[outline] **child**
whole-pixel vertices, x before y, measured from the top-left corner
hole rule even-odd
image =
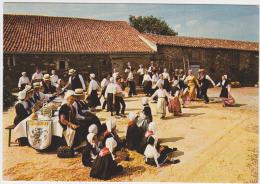
[[[147,141],[147,146],[144,152],[145,159],[145,163],[151,165],[155,165],[158,167],[166,163],[170,163],[175,164],[179,162],[179,160],[173,160],[175,159],[170,156],[170,153],[174,151],[175,150],[170,149],[169,147],[168,150],[165,150],[161,149],[158,151],[157,151],[155,142],[155,138],[152,136],[150,136]]]

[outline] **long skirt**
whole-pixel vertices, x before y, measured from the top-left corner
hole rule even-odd
[[[159,97],[157,103],[157,113],[161,119],[161,117],[165,117],[166,113],[166,101],[164,97]]]
[[[231,106],[235,104],[235,100],[233,96],[229,93],[228,94],[228,98],[222,98],[224,106]]]
[[[94,106],[94,108],[101,105],[100,101],[98,97],[97,92],[96,90],[92,90],[90,96],[88,97],[89,105],[92,109]]]
[[[220,95],[221,98],[228,98],[228,89],[226,87],[222,87]]]
[[[152,88],[151,90],[152,86],[152,82],[150,81],[144,81],[144,85],[143,83],[144,88],[143,86],[144,92],[147,96],[148,95],[152,94]]]
[[[168,93],[171,89],[170,88],[170,85],[168,79],[164,79],[164,83],[163,87]]]
[[[187,105],[190,104],[191,101],[190,98],[188,90],[187,89],[189,88],[187,88],[182,92],[181,97],[183,101],[183,105]]]
[[[169,112],[174,114],[175,115],[180,115],[182,113],[181,109],[181,105],[179,100],[178,97],[175,97],[171,100],[170,101],[168,107]]]
[[[196,97],[196,86],[194,85],[189,85],[189,94],[190,100],[194,100]]]

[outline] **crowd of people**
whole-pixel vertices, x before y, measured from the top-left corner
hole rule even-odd
[[[231,86],[227,75],[223,75],[219,83],[215,83],[206,72],[204,69],[199,69],[197,77],[193,75],[192,70],[188,70],[187,77],[183,69],[175,69],[171,75],[165,67],[161,73],[152,61],[151,64],[147,69],[142,64],[137,71],[129,62],[123,74],[114,69],[112,73],[106,74],[100,83],[96,81],[94,72],[89,75],[89,82],[87,86],[82,75],[74,69],[68,70],[69,78],[67,83],[62,79],[57,76],[55,70],[51,70],[51,74],[42,74],[41,70],[37,68],[31,79],[26,76],[26,72],[23,72],[17,85],[20,90],[18,94],[18,101],[15,106],[16,116],[13,123],[16,125],[24,119],[31,115],[33,111],[38,110],[46,103],[51,101],[58,96],[64,96],[64,100],[59,109],[59,122],[65,131],[70,128],[76,131],[75,137],[71,146],[73,148],[81,147],[83,165],[91,168],[90,176],[106,180],[110,178],[114,175],[123,171],[123,167],[119,163],[123,160],[129,160],[129,156],[126,150],[133,150],[143,155],[145,163],[159,167],[167,163],[177,163],[180,161],[173,158],[173,154],[178,148],[170,148],[165,145],[161,145],[158,137],[152,111],[149,104],[150,101],[156,103],[157,114],[161,119],[165,119],[167,107],[169,112],[176,116],[182,115],[182,107],[188,107],[191,101],[202,99],[205,103],[209,103],[207,91],[210,86],[217,87],[221,87],[221,92],[220,96],[223,102],[223,106],[228,106],[233,105],[235,101],[230,92]],[[138,75],[138,86],[142,86],[145,95],[142,99],[143,111],[136,113],[130,112],[127,117],[125,114],[126,107],[124,91],[128,91],[128,97],[137,96],[135,75]],[[121,118],[128,118],[127,131],[124,139],[117,134],[116,127],[116,119]],[[101,105],[100,98],[104,98],[102,108],[111,114],[104,124],[100,120],[95,114],[96,108]],[[26,140],[20,139],[19,141],[20,145],[26,145]],[[66,145],[66,141],[62,140],[61,146]],[[121,76],[128,75],[125,79]]]

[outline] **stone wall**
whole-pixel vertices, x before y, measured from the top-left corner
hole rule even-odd
[[[112,73],[112,67],[118,67],[120,72],[124,74],[124,70],[126,66],[127,62],[131,62],[134,67],[138,68],[139,64],[149,63],[150,59],[150,55],[134,54],[122,54],[112,55],[98,54],[94,55],[86,54],[4,54],[4,85],[12,89],[17,87],[18,81],[22,71],[26,71],[30,79],[32,75],[35,71],[36,66],[38,66],[42,69],[43,73],[50,73],[52,69],[56,69],[58,76],[66,80],[68,79],[68,69],[73,68],[83,75],[84,79],[87,81],[90,73],[96,73],[96,78],[100,81],[106,73]]]
[[[198,65],[202,68],[205,68],[214,81],[220,81],[221,75],[226,74],[230,77],[232,81],[238,81],[245,86],[249,85],[251,86],[258,82],[258,73],[259,61],[258,52],[241,51],[237,50],[217,49],[190,48],[185,47],[163,46],[159,46],[158,51],[155,56],[155,59],[159,62],[159,66],[166,67],[172,72],[176,68],[180,68],[185,69],[186,72],[192,65]]]

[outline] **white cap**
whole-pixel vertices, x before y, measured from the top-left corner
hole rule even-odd
[[[27,73],[25,72],[20,73],[23,75],[24,75]]]
[[[108,132],[111,132],[113,128],[114,129],[116,126],[116,121],[114,119],[110,118],[110,119],[106,121],[106,124]]]
[[[137,118],[137,114],[133,112],[130,112],[128,116],[128,119],[131,121],[135,120]]]
[[[50,80],[50,75],[48,74],[44,74],[43,79],[44,80]]]
[[[143,97],[142,100],[142,105],[148,104],[149,100],[147,97]]]
[[[91,133],[97,134],[98,132],[98,128],[96,124],[91,124],[88,129],[88,132]]]
[[[91,79],[94,79],[95,78],[95,74],[93,73],[91,73],[90,76]]]

